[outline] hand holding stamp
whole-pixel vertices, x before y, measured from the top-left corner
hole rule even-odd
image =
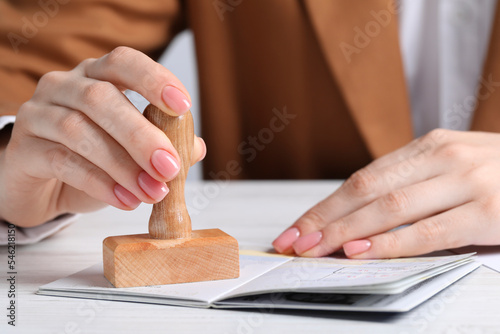
[[[178,152],[181,160],[181,168],[176,178],[168,183],[170,191],[162,201],[154,205],[149,224],[149,234],[107,237],[103,243],[104,276],[116,287],[126,287],[178,283],[235,278],[239,276],[239,260],[237,240],[218,229],[214,229],[191,231],[191,222],[184,199],[184,186],[191,160],[194,134],[192,117],[190,112],[178,117],[169,116],[153,105],[149,105],[144,112],[145,117],[165,132]]]

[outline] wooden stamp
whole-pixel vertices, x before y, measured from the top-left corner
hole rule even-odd
[[[116,287],[130,287],[226,279],[239,277],[239,254],[237,240],[218,229],[213,229],[192,231],[190,218],[185,204],[184,191],[185,182],[191,162],[194,134],[192,116],[190,112],[178,117],[169,116],[154,106],[149,105],[144,112],[145,117],[165,132],[180,155],[181,168],[177,177],[168,183],[170,191],[162,201],[154,205],[149,224],[149,234],[114,236],[106,238],[103,242],[103,256],[104,276]]]

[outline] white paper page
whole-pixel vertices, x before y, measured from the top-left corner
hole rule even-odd
[[[104,278],[102,264],[98,264],[67,277],[45,285],[39,288],[39,294],[100,299],[139,301],[145,297],[167,299],[171,301],[167,304],[190,304],[171,302],[177,300],[191,301],[198,306],[205,304],[209,304],[224,294],[238,287],[276,267],[291,260],[287,257],[269,256],[264,257],[260,256],[240,255],[240,277],[236,279],[176,284],[128,288],[115,288]]]
[[[496,271],[500,273],[500,246],[468,246],[462,248],[451,250],[454,252],[459,254],[463,254],[473,252],[477,252],[476,256],[478,261],[491,269]]]
[[[381,260],[358,260],[327,258],[295,258],[290,261],[229,293],[225,294],[224,298],[260,293],[282,291],[297,291],[314,290],[338,292],[345,288],[362,287],[367,287],[396,282],[420,273],[425,273],[435,268],[471,257],[473,253],[464,255],[459,255],[435,257],[409,258]],[[377,289],[367,290],[371,293],[381,293]]]
[[[424,281],[400,294],[394,295],[341,294],[327,294],[323,293],[319,294],[305,293],[274,293],[255,296],[237,297],[215,303],[215,307],[226,308],[258,308],[262,310],[283,309],[299,309],[333,311],[359,311],[382,312],[405,312],[410,310],[420,304],[466,275],[479,267],[479,263],[472,262],[439,275]]]
[[[456,261],[455,261],[411,276],[407,277],[395,282],[383,283],[364,287],[364,286],[349,288],[343,287],[338,290],[347,293],[360,293],[383,294],[397,294],[401,293],[417,284],[421,283],[423,281],[459,267],[471,263],[476,263],[480,265],[481,264],[473,260],[475,258],[468,258]],[[332,288],[325,288],[320,291],[328,291]]]

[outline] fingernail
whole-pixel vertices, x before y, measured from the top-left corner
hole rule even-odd
[[[173,111],[179,115],[181,115],[188,111],[191,107],[191,104],[186,96],[178,89],[172,86],[166,86],[162,92],[162,98],[169,108]]]
[[[296,254],[301,254],[312,248],[317,245],[318,245],[322,238],[322,233],[321,231],[317,231],[299,238],[293,244],[293,248]]]
[[[203,151],[198,161],[199,161],[203,160],[206,156],[207,152],[207,147],[205,141],[204,142],[203,138],[199,137],[198,138],[201,143],[203,147]]]
[[[276,251],[280,253],[284,253],[285,252],[291,248],[293,243],[298,239],[300,235],[300,231],[295,227],[291,227],[286,230],[275,239],[272,244]]]
[[[365,252],[370,249],[372,243],[368,240],[358,240],[354,241],[348,242],[343,245],[344,252],[347,256],[356,255]]]
[[[159,201],[163,199],[167,195],[169,191],[165,183],[160,182],[152,178],[150,175],[143,171],[139,174],[138,179],[138,183],[142,190],[150,197],[155,201]]]
[[[126,206],[132,209],[134,209],[139,206],[139,204],[142,202],[138,199],[130,192],[122,186],[118,184],[116,184],[114,188],[114,193],[117,198],[121,202]]]
[[[151,158],[151,161],[156,170],[164,177],[169,180],[173,179],[178,173],[180,169],[179,163],[177,161],[170,153],[161,149],[157,149],[159,150],[154,151]]]

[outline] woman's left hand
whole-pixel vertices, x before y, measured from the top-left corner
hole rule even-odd
[[[316,257],[328,255],[342,249],[348,257],[360,259],[369,258],[390,258],[412,256],[428,253],[433,251],[470,245],[491,245],[500,244],[500,134],[479,132],[463,132],[437,129],[401,148],[376,160],[354,174],[335,192],[309,210],[272,243],[279,253],[294,253],[301,256]],[[405,224],[410,224],[398,229],[392,230]]]

